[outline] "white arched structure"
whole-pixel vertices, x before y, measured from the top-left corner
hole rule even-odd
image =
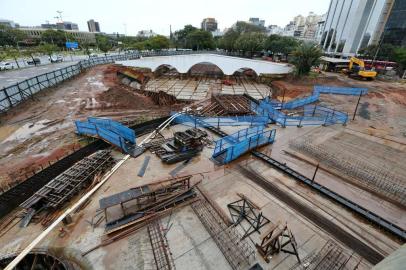
[[[248,68],[254,70],[258,75],[265,74],[285,74],[291,72],[292,68],[285,64],[271,62],[267,61],[247,59],[213,54],[192,54],[190,55],[158,56],[154,57],[146,57],[134,60],[120,61],[116,61],[116,63],[126,66],[132,66],[136,67],[149,68],[153,71],[162,65],[169,65],[175,68],[180,73],[187,73],[190,68],[196,64],[204,62],[209,62],[219,67],[225,75],[232,75],[233,73],[241,68]]]

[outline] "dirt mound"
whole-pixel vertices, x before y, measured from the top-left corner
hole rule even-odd
[[[287,97],[287,99],[296,98],[302,96],[310,95],[313,91],[314,85],[319,85],[342,86],[350,86],[350,84],[346,82],[341,81],[334,77],[322,77],[312,78],[306,77],[302,78],[290,77],[284,80],[277,80],[272,82],[272,86],[275,91],[276,96],[283,97],[281,96],[285,95],[285,101]]]
[[[140,94],[133,92],[131,92],[123,87],[119,86],[114,86],[116,87],[111,87],[106,91],[98,95],[97,100],[98,102],[104,104],[101,108],[110,108],[115,107],[113,108],[134,109],[152,109],[156,106],[150,98]]]

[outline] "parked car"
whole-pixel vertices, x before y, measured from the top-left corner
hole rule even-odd
[[[41,63],[41,62],[39,58],[34,58],[27,61],[28,66],[29,65],[36,65]]]
[[[49,57],[50,62],[53,63],[63,62],[63,56],[59,55],[51,55],[53,56]]]
[[[3,70],[9,70],[14,69],[14,65],[13,67],[12,63],[8,62],[4,62],[0,63],[0,71]]]
[[[89,55],[89,58],[98,57],[98,55],[93,53]]]

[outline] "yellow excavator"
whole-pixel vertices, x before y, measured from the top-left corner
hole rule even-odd
[[[365,79],[370,80],[374,79],[377,76],[377,72],[373,70],[366,70],[364,61],[355,57],[351,57],[350,59],[348,71],[347,69],[343,69],[343,73],[347,74],[349,77]]]

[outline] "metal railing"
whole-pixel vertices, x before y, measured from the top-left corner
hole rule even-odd
[[[149,52],[139,52],[99,57],[95,57],[80,61],[76,64],[62,68],[30,78],[6,87],[0,90],[0,114],[6,112],[17,105],[26,100],[33,97],[33,95],[46,88],[54,86],[81,73],[84,70],[91,67],[102,64],[114,63],[115,61],[137,59],[141,57],[158,56],[181,55],[193,54],[210,53],[221,54],[227,55],[227,52],[217,51],[153,51]]]

